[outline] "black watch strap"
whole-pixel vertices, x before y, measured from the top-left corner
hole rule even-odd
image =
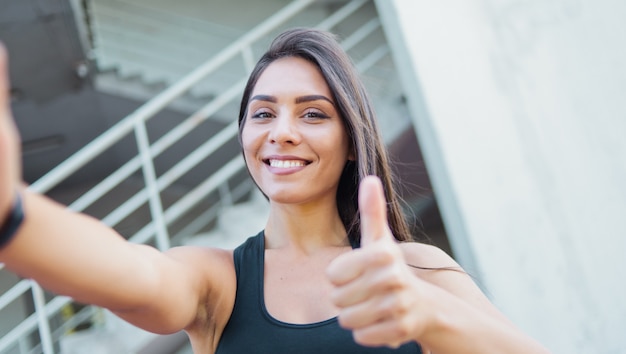
[[[16,233],[18,229],[21,225],[24,219],[24,214],[21,197],[19,193],[17,193],[13,206],[9,213],[0,225],[0,248],[1,248],[8,244],[13,237]]]

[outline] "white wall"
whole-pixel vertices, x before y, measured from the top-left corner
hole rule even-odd
[[[463,264],[476,273],[493,300],[515,323],[557,353],[575,352],[616,353],[626,351],[626,279],[622,271],[626,266],[626,37],[626,2],[621,0],[481,1],[377,0],[377,4],[402,75],[417,132],[455,253]]]

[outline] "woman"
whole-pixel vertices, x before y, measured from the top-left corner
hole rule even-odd
[[[329,33],[306,29],[293,29],[278,36],[255,68],[244,91],[239,119],[242,149],[251,176],[270,201],[270,215],[264,231],[234,250],[178,246],[162,254],[149,246],[126,243],[116,232],[87,216],[73,213],[49,200],[19,187],[18,140],[8,110],[6,67],[2,68],[0,171],[0,219],[4,242],[0,252],[0,261],[17,274],[35,279],[53,292],[72,296],[78,301],[104,306],[129,322],[155,333],[171,333],[184,329],[189,336],[195,353],[316,353],[322,351],[360,353],[489,353],[542,353],[546,351],[505,319],[450,257],[434,247],[412,242],[392,187],[387,159],[370,103],[349,59]],[[25,218],[20,224],[15,191],[20,189]]]

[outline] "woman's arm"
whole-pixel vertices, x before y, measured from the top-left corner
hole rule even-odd
[[[409,287],[418,287],[412,291],[423,295],[422,306],[430,309],[429,326],[420,339],[424,346],[430,348],[436,353],[464,353],[460,345],[466,346],[465,352],[472,353],[504,352],[509,353],[547,353],[546,349],[533,339],[522,332],[491,303],[474,282],[451,257],[437,247],[415,243],[400,244],[405,261],[409,264],[433,268],[443,267],[443,270],[433,270],[411,269],[417,281]]]
[[[352,330],[356,341],[364,345],[386,345],[394,347],[409,341],[417,341],[426,349],[438,354],[447,353],[547,353],[546,349],[516,328],[496,310],[465,273],[453,271],[413,271],[406,263],[428,267],[459,267],[456,263],[444,253],[428,246],[415,244],[398,245],[388,229],[382,186],[374,179],[369,178],[363,181],[359,194],[361,214],[362,247],[338,258],[329,266],[328,273],[330,280],[336,287],[332,295],[334,303],[340,308],[339,321],[341,325]]]
[[[25,214],[25,221],[11,242],[0,251],[0,261],[4,262],[7,268],[21,276],[37,280],[43,287],[53,292],[69,296],[80,302],[93,304],[108,308],[133,323],[153,332],[173,332],[184,328],[192,322],[197,315],[202,300],[206,300],[207,292],[223,272],[200,272],[210,262],[216,263],[212,270],[223,266],[223,257],[207,254],[202,266],[192,267],[199,262],[193,253],[202,252],[187,248],[174,249],[164,254],[149,246],[129,243],[101,222],[83,214],[75,213],[44,197],[27,191],[22,191]],[[218,253],[217,249],[208,252]]]
[[[173,332],[191,325],[212,301],[221,299],[220,292],[224,287],[212,285],[224,283],[231,274],[231,261],[225,251],[181,248],[162,253],[149,246],[132,244],[126,241],[112,229],[86,215],[73,212],[45,197],[26,190],[20,180],[19,138],[10,114],[8,94],[9,90],[6,52],[0,43],[0,223],[4,222],[12,207],[18,190],[22,197],[25,219],[15,234],[0,250],[0,260],[10,270],[24,277],[35,279],[46,288],[56,293],[70,296],[81,302],[90,303],[109,308],[134,324],[154,332]],[[212,289],[211,298],[207,299]]]

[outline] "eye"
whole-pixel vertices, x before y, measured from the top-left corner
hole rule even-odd
[[[315,119],[326,119],[330,118],[329,116],[325,114],[320,111],[311,109],[306,112],[305,113],[303,116],[304,118]]]
[[[268,111],[257,111],[259,112],[255,112],[251,117],[251,118],[262,119],[266,119],[271,118],[274,116]]]

